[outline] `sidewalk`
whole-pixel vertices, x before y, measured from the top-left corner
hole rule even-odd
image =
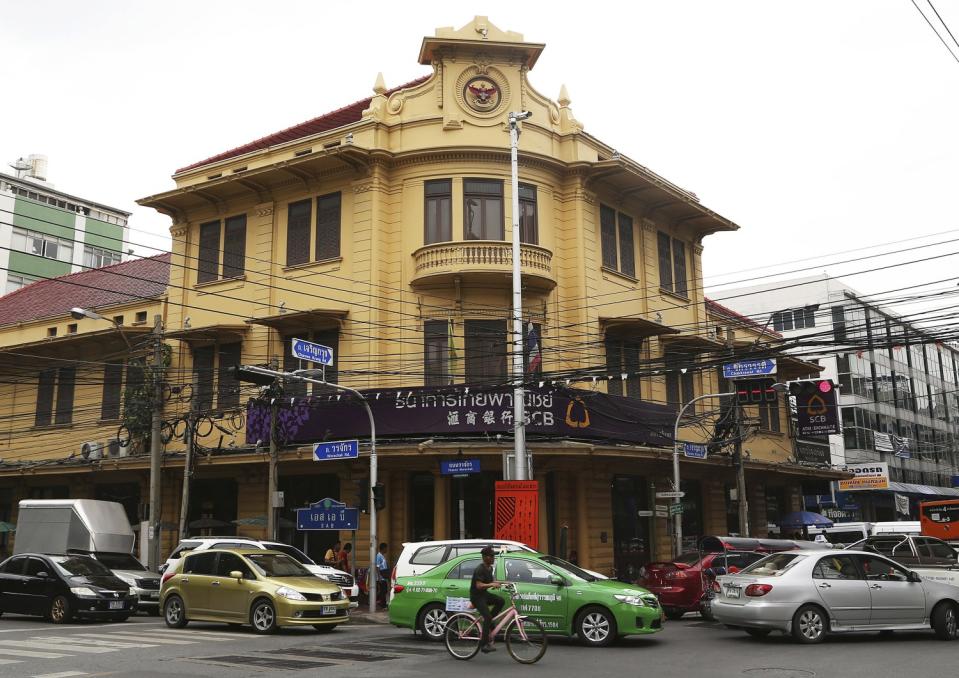
[[[350,612],[350,617],[351,623],[364,624],[389,624],[388,611],[379,609],[373,615],[369,611],[369,607],[364,604]]]

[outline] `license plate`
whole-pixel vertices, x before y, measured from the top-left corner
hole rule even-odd
[[[118,609],[124,609],[125,603],[124,601],[109,601],[109,609],[113,610]]]
[[[321,611],[321,615],[336,615],[337,610],[335,606],[322,606]]]
[[[741,589],[737,587],[727,587],[726,594],[728,598],[740,598]]]

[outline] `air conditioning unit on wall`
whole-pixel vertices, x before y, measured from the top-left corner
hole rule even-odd
[[[80,450],[82,458],[86,460],[100,460],[103,456],[104,443],[99,441],[89,441],[83,443]]]
[[[120,445],[119,441],[115,439],[108,442],[107,453],[109,458],[127,457],[129,453],[129,445]]]

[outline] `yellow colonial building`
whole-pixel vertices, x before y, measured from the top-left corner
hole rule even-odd
[[[702,258],[707,235],[739,228],[684,190],[588,134],[574,116],[565,86],[555,101],[536,91],[528,78],[544,48],[478,17],[459,30],[441,28],[421,42],[418,61],[431,71],[419,80],[389,89],[379,76],[370,97],[175,171],[176,188],[139,201],[171,217],[172,250],[165,293],[152,294],[143,331],[151,331],[154,312],[161,313],[168,358],[164,377],[163,556],[176,544],[183,478],[191,479],[187,530],[266,536],[271,397],[277,406],[278,488],[283,494],[277,537],[302,546],[304,535],[295,530],[293,509],[328,496],[354,506],[367,479],[368,425],[359,401],[329,387],[288,382],[278,392],[236,381],[228,368],[240,364],[299,369],[289,340],[299,338],[330,346],[335,357],[325,379],[363,391],[377,419],[380,478],[386,493],[377,533],[397,553],[401,541],[492,535],[494,484],[512,453],[511,322],[512,224],[508,112],[531,111],[519,141],[519,208],[529,446],[533,478],[540,482],[539,549],[576,552],[581,565],[627,577],[637,564],[670,551],[666,519],[639,517],[637,511],[656,508],[655,492],[670,488],[673,422],[679,405],[697,395],[724,391],[719,366],[732,355],[772,356],[779,337],[703,296]],[[0,442],[0,497],[12,517],[17,497],[33,496],[40,485],[68,488],[69,496],[91,496],[106,482],[138,483],[143,502],[145,457],[64,458],[80,438],[115,440],[118,421],[83,434],[47,421],[25,426],[46,386],[41,375],[67,354],[43,335],[44,318],[28,331],[0,320],[0,348],[22,376],[12,403],[4,396],[2,421],[21,419]],[[752,533],[764,535],[779,514],[799,509],[803,492],[816,493],[834,471],[794,463],[788,407],[771,405],[747,414],[748,439],[743,443]],[[734,473],[727,447],[720,445],[704,460],[683,460],[684,533],[690,539],[737,530]],[[101,324],[66,358],[99,370],[128,351],[114,330]],[[359,460],[313,462],[312,443],[350,438],[363,442]],[[713,439],[721,403],[706,401],[680,437],[689,441]],[[814,374],[817,366],[781,358],[779,380]],[[313,533],[307,549],[318,558],[343,533]],[[469,459],[477,472],[461,478],[445,475],[443,462]],[[358,564],[368,558],[368,524],[356,534]],[[189,429],[195,449],[193,469],[182,469]],[[38,362],[17,362],[16,353],[36,343]],[[121,429],[120,441],[135,448],[139,437]],[[112,377],[103,372],[88,397]]]

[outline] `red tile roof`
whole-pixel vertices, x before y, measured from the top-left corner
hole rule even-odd
[[[67,315],[72,307],[94,309],[158,297],[164,293],[169,282],[170,254],[162,254],[152,257],[132,260],[109,266],[39,281],[0,297],[0,326],[37,320],[44,318]]]
[[[754,330],[768,334],[772,336],[782,338],[783,335],[767,326],[765,327],[752,319],[737,312],[706,297],[705,302],[708,311],[725,316],[731,319],[740,321],[743,325],[747,326]]]
[[[176,170],[177,174],[219,161],[239,156],[253,151],[266,149],[272,146],[321,133],[359,121],[362,116],[362,111],[369,107],[373,97],[369,97],[323,115],[293,126]],[[386,96],[398,91],[418,85],[426,81],[432,75],[426,75],[387,91]]]

